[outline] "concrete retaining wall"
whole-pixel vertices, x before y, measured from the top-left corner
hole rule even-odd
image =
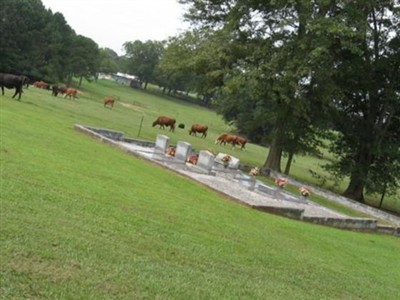
[[[346,229],[361,230],[373,231],[400,236],[400,227],[385,226],[377,225],[377,221],[374,219],[360,218],[340,218],[318,217],[310,217],[304,216],[304,209],[291,208],[285,207],[280,207],[261,205],[252,205],[251,207],[258,210],[300,220],[323,225]],[[124,138],[124,133],[110,130],[79,125],[75,125],[75,129],[106,143],[110,144],[124,151],[139,157],[142,157],[133,151],[126,149],[126,147],[121,146],[120,141],[136,143],[139,145],[146,147],[154,147],[155,143],[153,142]],[[358,209],[362,204],[356,203],[358,205],[354,209]]]

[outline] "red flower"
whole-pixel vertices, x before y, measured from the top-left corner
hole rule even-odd
[[[283,178],[277,178],[275,181],[275,182],[279,187],[283,188],[287,183],[287,179]]]

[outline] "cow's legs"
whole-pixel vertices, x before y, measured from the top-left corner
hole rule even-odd
[[[11,97],[14,98],[15,98],[16,95],[19,94],[18,100],[20,100],[22,92],[22,88],[20,88],[16,87],[16,89],[15,94]]]

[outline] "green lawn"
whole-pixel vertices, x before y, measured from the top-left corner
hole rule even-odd
[[[397,299],[400,292],[400,239],[392,236],[347,231],[300,222],[256,211],[226,200],[219,195],[156,165],[128,155],[119,150],[89,138],[73,129],[75,123],[124,131],[129,136],[136,137],[143,116],[142,139],[153,139],[161,131],[149,125],[158,114],[179,115],[178,122],[203,121],[213,125],[206,141],[188,135],[187,131],[179,130],[169,136],[175,141],[185,139],[199,149],[209,147],[230,152],[228,148],[213,145],[212,139],[227,127],[213,112],[177,102],[170,102],[107,82],[86,86],[78,101],[50,97],[50,92],[31,88],[25,92],[20,102],[10,99],[11,91],[0,99],[0,189],[0,298],[5,299]],[[265,149],[250,144],[247,152],[233,152],[259,164],[265,159]],[[102,97],[107,94],[120,95],[120,101],[113,110],[102,108]]]

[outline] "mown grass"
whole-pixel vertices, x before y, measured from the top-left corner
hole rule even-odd
[[[351,232],[291,220],[253,210],[229,201],[197,184],[160,167],[128,155],[116,149],[89,138],[73,129],[73,124],[78,123],[122,130],[134,136],[137,113],[118,105],[113,111],[101,107],[101,100],[86,91],[78,101],[53,98],[44,91],[31,88],[24,94],[21,103],[6,96],[1,98],[0,124],[1,142],[0,147],[1,194],[0,217],[0,297],[4,299],[252,299],[397,299],[400,292],[400,262],[398,258],[400,239],[387,235]],[[144,136],[156,135],[158,129],[142,130]],[[139,99],[130,100],[145,102],[147,95]],[[189,136],[177,130],[176,135]]]

